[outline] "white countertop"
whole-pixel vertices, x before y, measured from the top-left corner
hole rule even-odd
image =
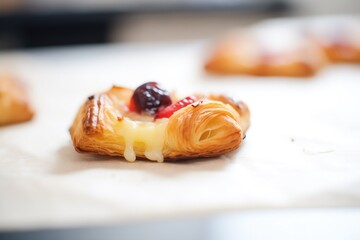
[[[16,73],[28,86],[37,114],[34,120],[27,123],[0,128],[0,229],[14,229],[56,226],[75,226],[96,223],[122,222],[160,217],[257,208],[322,207],[360,207],[360,65],[332,65],[322,70],[317,76],[307,79],[285,78],[262,78],[247,76],[228,77],[207,75],[201,69],[205,43],[198,41],[160,44],[132,44],[49,49],[12,53],[0,53],[0,69]],[[148,80],[159,81],[170,90],[178,90],[182,93],[205,92],[221,92],[245,101],[250,107],[252,124],[240,149],[215,159],[198,159],[174,163],[161,163],[142,161],[130,163],[120,158],[103,157],[79,154],[73,150],[68,131],[77,110],[85,99],[94,92],[105,90],[114,84],[135,87]]]

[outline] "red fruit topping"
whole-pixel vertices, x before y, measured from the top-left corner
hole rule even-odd
[[[193,96],[189,96],[185,98],[163,109],[159,111],[155,118],[157,119],[162,118],[167,118],[171,117],[174,113],[175,112],[182,108],[195,102],[196,100],[197,99]]]
[[[131,98],[129,106],[129,110],[135,112],[137,111],[135,107],[135,104],[132,98]]]
[[[145,113],[149,115],[153,116],[157,114],[160,108],[163,108],[170,105],[172,102],[168,92],[160,87],[157,82],[148,82],[140,86],[135,90],[131,99],[129,108],[131,111],[135,111],[139,113]]]

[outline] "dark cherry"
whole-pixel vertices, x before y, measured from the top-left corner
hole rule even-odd
[[[132,97],[131,102],[130,110],[134,110],[139,113],[143,113],[143,112],[152,116],[155,116],[160,109],[172,104],[172,102],[168,92],[160,87],[158,83],[154,82],[148,82],[143,84],[137,88],[134,92]]]

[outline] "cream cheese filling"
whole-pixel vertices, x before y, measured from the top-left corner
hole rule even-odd
[[[161,119],[154,121],[141,121],[133,120],[125,116],[120,123],[119,121],[119,133],[124,139],[125,146],[123,154],[125,159],[132,162],[136,160],[136,153],[135,149],[144,148],[143,151],[144,156],[150,160],[159,162],[163,162],[164,158],[163,153],[163,149],[165,138],[166,129],[169,119]]]

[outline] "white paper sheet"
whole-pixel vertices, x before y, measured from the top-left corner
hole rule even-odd
[[[227,77],[206,75],[201,68],[205,44],[201,42],[187,43],[129,45],[40,50],[24,53],[0,54],[1,68],[15,73],[27,83],[37,113],[34,120],[27,123],[0,128],[0,229],[12,229],[55,226],[68,226],[125,221],[239,209],[296,207],[337,207],[360,206],[360,67],[353,65],[335,65],[327,67],[316,76],[308,79],[278,78],[260,78],[248,76]],[[73,150],[68,131],[76,112],[86,97],[95,92],[105,90],[113,84],[135,87],[147,80],[159,81],[170,90],[178,90],[183,93],[204,92],[222,92],[244,101],[250,106],[252,123],[246,139],[239,150],[214,159],[201,159],[172,163],[161,163],[141,161],[130,163],[122,159],[79,154]]]

